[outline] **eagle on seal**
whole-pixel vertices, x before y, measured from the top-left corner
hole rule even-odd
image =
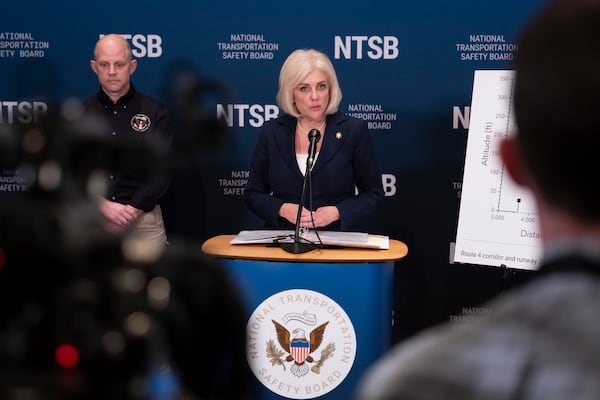
[[[306,335],[304,330],[299,328],[294,329],[291,333],[282,325],[274,320],[272,321],[276,328],[277,338],[280,345],[288,354],[285,361],[289,362],[294,361],[294,364],[290,367],[290,371],[297,377],[302,377],[308,373],[309,368],[306,362],[312,363],[314,360],[310,354],[317,350],[322,343],[325,329],[329,321],[322,324],[310,332],[310,340],[307,340]],[[292,332],[294,335],[292,339]]]

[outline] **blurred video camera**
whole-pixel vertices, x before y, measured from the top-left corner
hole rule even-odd
[[[14,172],[29,184],[29,189],[0,202],[0,386],[0,398],[10,400],[99,399],[242,399],[249,377],[245,354],[245,312],[234,285],[217,262],[202,255],[198,245],[181,240],[171,242],[164,251],[149,257],[125,236],[115,236],[105,232],[102,218],[93,200],[106,188],[107,171],[115,167],[138,168],[151,175],[174,170],[193,154],[227,141],[227,133],[223,124],[205,112],[199,96],[222,96],[222,87],[189,74],[177,74],[172,95],[180,142],[169,152],[151,142],[107,141],[102,122],[82,117],[81,104],[75,100],[66,100],[41,120],[26,126],[0,125],[0,169]]]

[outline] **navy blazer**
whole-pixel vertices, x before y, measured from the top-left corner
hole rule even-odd
[[[330,205],[336,206],[340,214],[340,220],[320,229],[326,230],[361,231],[363,218],[371,216],[383,205],[383,192],[381,176],[378,167],[374,147],[365,121],[338,112],[327,116],[326,127],[319,154],[313,166],[311,180],[313,209]],[[289,115],[284,115],[264,123],[252,157],[249,178],[244,193],[246,203],[250,210],[264,220],[267,228],[276,229],[294,229],[295,225],[279,216],[279,210],[284,202],[299,203],[302,190],[304,176],[297,163],[295,147],[295,136],[297,119]],[[307,192],[304,206],[309,209],[309,197]]]

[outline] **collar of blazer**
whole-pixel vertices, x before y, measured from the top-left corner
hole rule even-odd
[[[346,139],[346,131],[344,128],[344,122],[349,118],[343,113],[339,111],[335,113],[327,116],[325,132],[321,132],[321,137],[322,143],[319,155],[312,169],[312,175],[314,175],[330,161],[343,145]],[[288,115],[286,115],[278,120],[282,126],[284,134],[277,136],[276,140],[284,159],[290,168],[295,171],[301,176],[302,174],[298,168],[295,153],[295,135],[297,119]]]

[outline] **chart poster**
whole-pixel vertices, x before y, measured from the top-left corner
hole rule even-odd
[[[532,270],[537,269],[540,262],[541,250],[541,237],[538,226],[536,209],[530,193],[513,182],[501,162],[498,145],[503,138],[514,133],[516,128],[512,104],[515,74],[510,70],[477,70],[474,74],[470,121],[468,132],[467,146],[454,260],[454,262]]]

